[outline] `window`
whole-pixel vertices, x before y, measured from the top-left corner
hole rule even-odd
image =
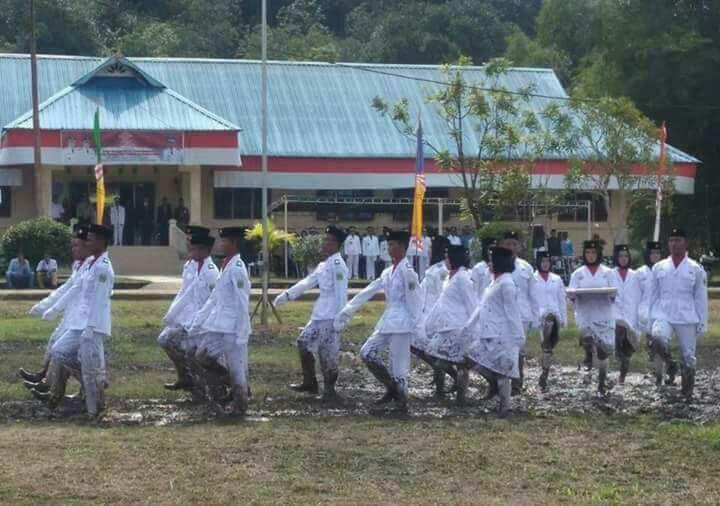
[[[12,202],[12,196],[11,187],[1,186],[0,189],[0,217],[5,218],[11,218]]]
[[[573,198],[568,200],[566,204],[577,204],[582,207],[573,207],[563,208],[558,214],[558,221],[563,222],[587,222],[587,210],[584,206],[585,202],[591,200],[592,222],[606,222],[608,217],[607,209],[603,198],[598,195],[587,193],[576,193]]]
[[[262,212],[262,195],[260,189],[235,188],[214,188],[214,213],[215,219],[260,219]]]

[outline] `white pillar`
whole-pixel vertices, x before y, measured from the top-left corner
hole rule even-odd
[[[202,224],[203,222],[202,210],[203,206],[203,171],[202,166],[194,166],[190,168],[190,199],[189,206],[191,223]]]

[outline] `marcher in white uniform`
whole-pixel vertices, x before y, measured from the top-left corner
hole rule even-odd
[[[478,305],[467,265],[467,252],[463,246],[447,246],[446,265],[449,273],[441,293],[425,316],[425,339],[420,339],[415,342],[416,354],[434,368],[435,398],[445,398],[445,374],[450,375],[455,381],[457,377],[456,366],[464,365],[466,344],[460,332]],[[458,402],[462,403],[464,399],[458,397]]]
[[[580,343],[585,351],[585,364],[589,372],[592,368],[593,354],[597,354],[599,375],[598,391],[605,395],[608,363],[608,358],[615,348],[615,324],[614,313],[612,304],[614,296],[606,294],[593,294],[577,295],[569,294],[569,298],[574,302],[576,324],[580,332]],[[602,254],[602,248],[598,241],[585,241],[583,248],[583,255],[584,265],[572,273],[568,289],[589,288],[614,288],[613,273],[610,269],[601,264]]]
[[[430,264],[432,255],[432,246],[431,231],[427,226],[425,229],[425,233],[422,238],[422,248],[419,255],[418,264],[418,274],[421,281],[424,279],[424,275]]]
[[[351,279],[355,279],[359,278],[359,259],[362,251],[360,238],[359,238],[354,227],[350,227],[349,232],[344,244],[344,254],[347,260],[347,264],[350,271],[350,275]]]
[[[551,257],[549,251],[540,251],[537,255],[535,278],[539,305],[539,323],[542,355],[540,361],[542,370],[539,380],[539,386],[544,392],[547,388],[547,383],[554,349],[559,340],[559,329],[567,326],[567,301],[564,283],[561,277],[551,272]]]
[[[54,409],[63,399],[67,381],[71,374],[82,378],[87,413],[90,418],[98,418],[104,409],[104,392],[108,385],[105,360],[104,341],[111,336],[111,298],[114,280],[114,272],[106,250],[113,236],[113,230],[105,225],[88,225],[86,245],[92,259],[86,262],[79,272],[81,283],[72,287],[51,307],[43,315],[43,320],[51,320],[56,318],[58,314],[69,308],[67,330],[59,337],[50,350],[51,359],[48,374],[50,389],[48,396],[49,405]]]
[[[239,253],[241,242],[246,230],[242,227],[229,227],[220,229],[220,248],[225,256],[217,284],[202,308],[196,315],[189,330],[190,338],[195,340],[200,334],[202,339],[195,355],[195,360],[203,369],[203,377],[192,380],[204,383],[209,387],[211,395],[216,402],[223,403],[227,400],[232,399],[232,410],[234,414],[244,415],[247,409],[249,392],[248,367],[248,342],[251,331],[251,325],[249,311],[250,281],[246,267]],[[230,397],[224,395],[228,386],[230,387]]]
[[[472,315],[462,332],[468,340],[466,355],[467,366],[485,377],[491,387],[486,398],[499,394],[500,400],[498,409],[500,416],[507,416],[511,410],[510,392],[511,388],[510,379],[520,377],[519,366],[520,347],[526,341],[519,304],[518,289],[511,276],[514,269],[513,254],[511,250],[496,246],[491,252],[492,265],[494,278],[484,294],[479,306]],[[465,398],[468,378],[467,369],[463,368],[458,371],[458,385],[460,398]]]
[[[629,367],[632,354],[639,348],[641,332],[638,321],[638,309],[641,299],[641,288],[636,272],[630,268],[631,262],[630,251],[628,245],[615,245],[613,259],[614,266],[613,273],[614,284],[618,289],[613,306],[615,321],[615,346],[616,356],[620,365],[619,384],[624,383]]]
[[[640,288],[640,302],[638,310],[638,324],[641,330],[645,335],[645,339],[651,363],[655,360],[651,345],[651,336],[652,322],[650,319],[649,310],[650,294],[652,287],[652,267],[662,259],[662,246],[660,242],[654,241],[647,241],[644,254],[644,265],[635,271]],[[673,359],[668,365],[667,374],[672,375],[673,381],[677,371],[677,362]]]
[[[320,294],[314,305],[310,321],[305,327],[297,341],[303,376],[302,383],[289,385],[292,390],[317,394],[319,390],[315,367],[315,354],[318,355],[320,366],[324,381],[323,401],[337,400],[335,388],[339,372],[340,346],[339,336],[333,325],[336,317],[347,303],[348,278],[348,269],[339,252],[340,247],[345,239],[345,232],[335,227],[331,226],[326,229],[326,234],[323,251],[326,257],[310,275],[276,297],[274,305],[278,307],[298,298],[304,292],[317,286],[320,290]]]
[[[120,202],[119,198],[116,197],[113,204],[110,208],[110,222],[114,230],[114,238],[113,243],[115,246],[119,246],[123,245],[124,229],[126,218],[126,209]]]
[[[366,279],[371,280],[375,280],[375,265],[377,258],[380,253],[378,238],[374,231],[374,227],[367,227],[367,235],[364,236],[362,240],[362,254],[365,258],[366,274]]]
[[[650,298],[650,317],[652,321],[652,348],[655,355],[655,367],[656,383],[661,384],[664,366],[671,360],[670,343],[672,336],[676,336],[682,355],[682,393],[688,401],[692,398],[695,378],[697,338],[708,331],[708,306],[707,277],[703,268],[687,256],[688,238],[682,229],[673,228],[668,241],[670,256],[654,265]]]
[[[537,296],[536,282],[534,276],[534,270],[530,264],[518,256],[522,249],[522,245],[519,234],[514,231],[508,231],[499,242],[499,246],[512,251],[515,265],[512,277],[518,289],[518,294],[521,319],[524,326],[525,334],[539,322],[539,307]],[[512,390],[514,396],[522,392],[524,376],[525,343],[520,347],[519,368],[519,376],[512,381]]]
[[[177,294],[163,319],[164,328],[158,338],[158,343],[173,363],[177,372],[177,381],[163,385],[167,390],[190,390],[194,387],[191,371],[192,366],[190,362],[196,351],[199,341],[190,339],[188,332],[195,316],[209,298],[218,281],[219,272],[210,255],[215,239],[209,235],[209,228],[188,237],[188,252],[190,259],[184,264],[181,289]]]
[[[389,267],[392,263],[388,250],[388,244],[386,238],[385,238],[389,230],[387,227],[383,227],[382,236],[379,240],[379,253],[380,259],[384,265],[383,270]]]
[[[387,393],[376,403],[383,404],[396,400],[400,409],[407,410],[407,396],[408,390],[407,379],[410,362],[410,346],[413,335],[421,330],[422,292],[417,275],[405,257],[409,241],[409,233],[401,231],[393,231],[388,233],[389,252],[394,264],[384,271],[379,279],[374,281],[350,301],[335,319],[335,327],[338,332],[344,328],[353,314],[379,291],[384,289],[386,309],[376,326],[374,332],[361,348],[361,356],[370,371],[386,387]],[[390,365],[385,365],[382,357],[387,352]]]
[[[422,311],[423,315],[427,315],[440,296],[443,289],[443,285],[447,279],[448,273],[446,258],[446,253],[449,243],[445,237],[437,235],[433,239],[433,243],[431,255],[432,260],[432,264],[427,270],[421,284],[423,291],[423,300]]]
[[[483,239],[473,239],[480,241],[482,253],[482,257],[481,261],[474,265],[471,272],[471,278],[473,282],[477,300],[481,300],[484,291],[492,280],[492,272],[489,260],[490,260],[489,255],[490,248],[496,246],[496,238],[488,237]]]
[[[71,289],[75,284],[80,282],[79,270],[87,256],[87,249],[85,243],[87,236],[87,226],[75,225],[71,248],[73,261],[71,275],[68,280],[44,299],[32,307],[28,314],[35,316],[41,316]],[[41,370],[35,373],[20,367],[19,373],[26,387],[35,389],[45,393],[49,391],[49,386],[43,381],[47,374],[50,361],[50,351],[52,346],[67,329],[68,315],[64,313],[60,323],[51,335],[46,347]]]

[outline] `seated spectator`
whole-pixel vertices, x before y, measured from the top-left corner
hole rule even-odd
[[[6,276],[8,288],[13,289],[24,289],[31,288],[33,279],[32,273],[29,262],[24,256],[23,251],[18,251],[17,256],[10,261]]]
[[[58,268],[56,260],[50,257],[49,253],[46,253],[43,259],[38,264],[36,270],[37,287],[40,288],[53,289],[57,288],[58,282],[58,273],[57,268]]]

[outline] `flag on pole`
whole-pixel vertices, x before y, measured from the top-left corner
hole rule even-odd
[[[415,181],[413,207],[411,227],[411,236],[418,250],[422,250],[423,207],[423,203],[426,189],[426,184],[424,170],[424,151],[423,134],[421,120],[422,119],[418,118],[418,124],[416,133],[417,141]]]
[[[96,220],[97,224],[102,224],[104,215],[105,203],[104,171],[102,163],[102,153],[101,136],[99,110],[99,105],[94,115],[93,130],[93,139],[95,146],[97,161],[95,168],[96,188]]]
[[[660,148],[659,161],[656,176],[656,188],[655,217],[655,222],[653,238],[654,241],[659,241],[662,205],[662,176],[665,167],[666,153],[667,130],[665,122],[663,122],[659,132]]]

